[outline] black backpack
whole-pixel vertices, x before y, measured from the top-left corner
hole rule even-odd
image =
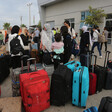
[[[20,43],[20,40],[18,38],[18,34],[16,37],[12,39],[10,43],[11,53],[12,54],[16,55],[17,54],[21,52],[24,53],[24,50]]]

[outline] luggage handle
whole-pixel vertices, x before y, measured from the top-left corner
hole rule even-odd
[[[29,56],[27,55],[23,55],[21,58],[21,69],[23,73],[23,59],[25,58],[29,58]]]
[[[109,60],[109,56],[111,52],[110,51],[106,51],[105,59],[104,63],[104,67],[107,67],[107,61]]]
[[[29,73],[30,65],[30,61],[34,60],[35,62],[35,72],[36,70],[36,58],[30,58],[28,59],[27,59],[28,71]]]

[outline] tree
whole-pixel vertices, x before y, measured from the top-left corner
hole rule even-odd
[[[101,9],[93,9],[90,5],[89,7],[89,11],[90,15],[86,17],[87,18],[83,21],[81,21],[86,23],[84,24],[94,25],[98,25],[102,23],[102,21],[103,23],[102,18],[107,16],[106,15],[104,12],[105,11],[100,8]]]
[[[26,27],[26,25],[25,24],[21,24],[20,28],[21,27]]]
[[[41,27],[41,21],[39,21],[38,26],[40,29]]]
[[[10,23],[4,23],[3,28],[4,26],[4,29],[8,30],[10,27]]]

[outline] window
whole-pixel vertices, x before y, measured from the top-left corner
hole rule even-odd
[[[75,25],[74,18],[70,18],[72,19],[64,19],[67,20],[70,22],[70,26],[73,28],[75,28]]]
[[[112,14],[107,14],[106,20],[107,19],[112,19]]]
[[[81,21],[85,20],[87,16],[91,15],[90,14],[89,11],[83,11],[85,12],[81,12]],[[85,26],[83,25],[90,27],[92,27],[88,24],[83,23],[85,22],[81,22],[80,24],[80,28],[81,30],[82,26]]]
[[[81,12],[81,20],[85,20],[86,17],[90,15],[89,11],[83,11],[85,12]]]

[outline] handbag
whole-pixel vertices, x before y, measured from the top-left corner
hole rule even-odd
[[[99,33],[98,33],[95,31],[98,35],[98,42],[103,43],[105,42],[105,36]]]
[[[53,64],[52,63],[52,58],[50,53],[47,49],[43,54],[43,63],[47,65]]]

